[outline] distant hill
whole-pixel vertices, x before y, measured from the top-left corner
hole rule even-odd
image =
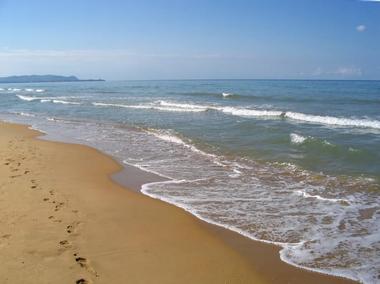
[[[0,77],[0,83],[28,83],[49,82],[74,82],[93,81],[105,81],[102,79],[91,79],[81,80],[79,79],[75,76],[70,76],[50,75],[21,75],[23,76],[18,76]]]

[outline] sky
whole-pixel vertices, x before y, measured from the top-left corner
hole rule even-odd
[[[108,80],[163,79],[369,79],[380,80],[380,1],[340,0],[143,0],[136,1],[122,0],[0,0],[0,76],[32,74],[51,74],[74,75],[84,78],[103,78]]]

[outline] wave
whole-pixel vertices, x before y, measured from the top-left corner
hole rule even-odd
[[[93,102],[92,104],[96,106],[121,107],[124,108],[145,109],[149,109],[172,112],[204,112],[212,110],[217,111],[236,116],[245,117],[264,117],[280,119],[287,119],[302,122],[323,125],[342,127],[348,127],[367,128],[380,129],[380,121],[376,120],[363,119],[359,119],[340,117],[314,115],[288,111],[258,109],[238,107],[214,105],[202,105],[187,103],[168,102],[163,100],[161,100],[154,103],[137,105],[116,104],[110,103]]]
[[[79,105],[82,103],[77,102],[67,101],[60,99],[56,99],[61,97],[37,97],[32,96],[16,95],[19,99],[30,102],[33,101],[39,100],[41,103],[45,103],[49,102],[59,104],[66,104],[75,105]],[[66,97],[62,97],[63,98],[65,98]]]
[[[305,198],[313,198],[324,201],[332,202],[336,203],[337,202],[348,205],[349,204],[350,204],[349,200],[345,199],[333,198],[329,198],[323,197],[319,195],[314,195],[310,194],[303,190],[296,190],[295,193],[296,194],[301,196]]]
[[[212,162],[220,166],[224,166],[223,164],[218,161],[218,156],[208,153],[205,152],[192,145],[192,141],[190,139],[187,143],[177,135],[172,132],[174,131],[166,130],[146,129],[145,131],[150,134],[160,139],[168,142],[171,143],[177,144],[189,149],[194,152],[201,155],[212,159]]]
[[[120,104],[106,103],[94,102],[91,104],[95,106],[112,107],[126,108],[143,109],[149,109],[152,107],[145,105],[130,105]]]
[[[60,100],[59,100],[54,99],[50,101],[53,103],[60,104],[65,104],[76,105],[80,105],[80,104],[79,102],[75,102]]]
[[[200,112],[208,110],[206,109],[208,108],[198,107],[194,105],[186,104],[175,104],[169,103],[162,101],[161,101],[157,103],[159,104],[136,105],[117,104],[109,103],[105,103],[95,102],[91,103],[95,106],[114,107],[126,108],[137,109],[150,109],[162,111],[175,112]]]
[[[234,97],[238,96],[238,95],[231,93],[227,93],[223,92],[222,95],[225,99],[226,98]]]
[[[310,115],[301,113],[293,112],[285,112],[284,117],[295,120],[313,123],[328,125],[341,126],[356,127],[369,128],[380,129],[380,121],[374,120],[363,119],[359,119],[343,118],[330,116]]]
[[[165,132],[162,129],[161,131],[157,130],[149,129],[147,132],[162,140],[172,143],[178,144],[189,148],[192,146],[188,144],[183,141],[182,139],[175,135],[168,132],[169,131]]]
[[[160,106],[167,107],[168,110],[174,110],[192,112],[201,112],[206,111],[213,108],[210,106],[206,106],[194,104],[184,103],[174,103],[161,100],[162,101],[158,101],[158,103]]]
[[[131,105],[119,104],[107,103],[93,102],[92,104],[96,106],[117,107],[127,108],[146,109],[150,109],[163,111],[174,112],[205,112],[211,110],[223,112],[229,114],[240,116],[280,116],[282,112],[278,111],[258,110],[241,108],[231,107],[227,107],[207,105],[201,105],[186,103],[179,103],[169,102],[161,100],[154,103],[155,104],[139,105]]]
[[[308,138],[309,137],[305,137],[295,133],[291,133],[290,136],[291,143],[296,144],[303,144]]]
[[[6,90],[13,92],[17,92],[22,90],[19,88],[9,88]]]
[[[295,112],[282,111],[278,110],[267,110],[244,108],[235,107],[227,106],[210,106],[191,104],[175,103],[171,103],[164,101],[160,101],[160,104],[164,106],[171,106],[182,109],[185,111],[203,111],[212,110],[221,111],[221,112],[238,116],[251,117],[272,117],[283,118],[317,124],[338,126],[353,127],[369,128],[380,129],[380,121],[376,120],[362,119],[356,119],[340,117],[327,116],[313,115]]]
[[[29,117],[35,117],[35,115],[33,114],[22,112],[11,112],[11,113],[22,116]]]
[[[282,113],[281,111],[271,110],[248,109],[245,108],[227,107],[219,107],[214,109],[224,112],[223,113],[231,114],[236,116],[249,117],[280,117]]]
[[[20,99],[26,101],[30,101],[39,100],[42,98],[36,97],[27,96],[19,95],[15,95]]]
[[[325,146],[330,146],[334,147],[337,145],[332,144],[332,143],[326,140],[322,140],[309,136],[306,137],[299,134],[293,133],[292,133],[289,135],[290,139],[290,143],[298,145],[303,144],[307,142],[312,142],[321,144]]]

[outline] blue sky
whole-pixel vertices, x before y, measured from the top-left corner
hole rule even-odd
[[[68,0],[64,1],[42,0],[0,0],[0,76],[19,74],[74,74],[83,78],[130,79],[249,78],[339,79],[380,79],[380,1],[336,0],[214,0],[157,0],[153,1],[91,0]]]

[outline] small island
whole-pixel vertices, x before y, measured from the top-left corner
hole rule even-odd
[[[0,83],[36,83],[57,82],[77,82],[96,81],[106,81],[102,79],[79,79],[75,76],[71,76],[49,75],[22,75],[20,76],[16,76],[0,77]]]

